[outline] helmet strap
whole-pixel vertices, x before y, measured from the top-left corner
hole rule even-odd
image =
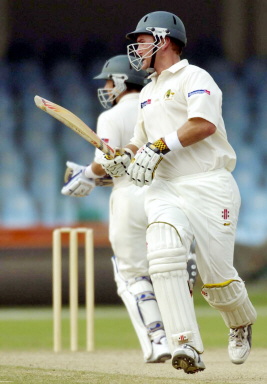
[[[147,72],[151,72],[151,73],[155,71],[154,64],[155,66],[156,55],[158,50],[157,45],[160,41],[160,39],[156,34],[155,39],[154,45],[153,49],[150,63],[149,69],[148,67]]]

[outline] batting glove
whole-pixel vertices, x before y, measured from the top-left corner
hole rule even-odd
[[[93,178],[89,178],[85,176],[87,167],[82,166],[72,162],[66,162],[67,168],[65,173],[64,180],[65,183],[61,191],[63,195],[78,197],[83,197],[88,195],[91,193],[95,186],[100,186],[109,187],[113,186],[113,182],[112,178],[108,175],[101,177]]]
[[[132,151],[127,148],[128,149],[116,149],[116,154],[114,159],[109,159],[105,156],[103,156],[103,158],[98,159],[98,163],[102,166],[106,173],[112,177],[119,177],[125,175],[128,167],[130,165],[131,159],[133,154]]]
[[[140,187],[151,184],[154,177],[155,172],[159,164],[162,160],[164,155],[170,151],[170,150],[162,138],[152,144],[148,143],[144,146],[140,148],[135,157],[132,161],[127,171],[127,173],[131,181],[136,185]]]
[[[83,197],[89,195],[95,187],[95,181],[92,179],[88,179],[84,174],[86,167],[80,165],[69,161],[66,163],[67,167],[64,178],[64,185],[61,191],[62,194],[65,195],[77,197]]]

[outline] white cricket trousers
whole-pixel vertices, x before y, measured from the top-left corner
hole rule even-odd
[[[113,190],[111,194],[110,201],[109,239],[114,253],[116,257],[118,268],[123,279],[127,281],[133,278],[144,276],[148,276],[148,267],[146,241],[146,237],[147,219],[144,208],[144,197],[147,187],[140,188],[132,184],[128,186],[122,187]]]
[[[233,265],[233,260],[236,228],[240,205],[240,196],[238,187],[231,173],[224,169],[193,175],[183,176],[171,181],[167,180],[154,180],[146,194],[145,207],[148,218],[148,223],[158,222],[162,222],[170,224],[176,228],[188,253],[194,237],[196,241],[197,266],[201,279],[204,284],[213,284],[220,283],[232,279],[238,279],[238,273]]]

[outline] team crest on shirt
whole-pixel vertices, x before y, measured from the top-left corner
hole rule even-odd
[[[175,94],[175,92],[172,92],[170,88],[165,94],[164,97],[165,100],[169,100],[173,99],[173,98]]]

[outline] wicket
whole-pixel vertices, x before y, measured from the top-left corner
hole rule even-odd
[[[62,260],[62,234],[67,233],[69,237],[69,298],[70,320],[70,351],[78,351],[78,251],[79,245],[78,238],[78,234],[84,234],[85,248],[85,269],[86,325],[86,351],[94,351],[94,273],[93,230],[85,228],[63,228],[54,229],[53,234],[53,319],[54,352],[59,352],[62,348]]]

